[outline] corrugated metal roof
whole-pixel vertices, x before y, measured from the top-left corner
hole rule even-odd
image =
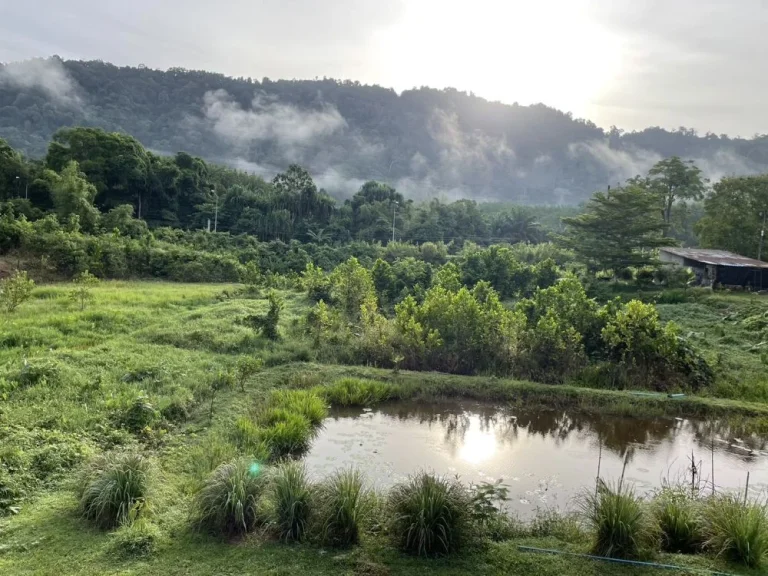
[[[662,251],[685,258],[706,264],[740,267],[759,268],[768,269],[768,263],[736,254],[728,251],[719,250],[697,249],[670,247],[659,248]]]

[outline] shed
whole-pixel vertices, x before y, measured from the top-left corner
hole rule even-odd
[[[728,251],[718,250],[700,249],[669,247],[660,248],[659,257],[662,262],[689,267],[693,269],[700,284],[707,285],[720,284],[726,286],[739,286],[756,290],[768,289],[768,263],[743,256]]]

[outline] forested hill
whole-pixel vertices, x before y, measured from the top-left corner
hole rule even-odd
[[[207,159],[250,170],[269,178],[293,162],[306,167],[321,187],[338,196],[349,196],[369,179],[389,182],[407,197],[498,199],[535,204],[580,202],[596,190],[646,171],[657,159],[674,155],[694,159],[709,178],[768,171],[768,135],[747,139],[698,134],[685,128],[672,132],[653,127],[639,132],[605,131],[591,123],[543,105],[504,105],[454,90],[416,89],[398,94],[390,89],[334,80],[294,81],[227,77],[216,73],[178,69],[161,71],[144,68],[118,67],[102,62],[63,61],[55,58],[0,65],[0,137],[32,156],[43,156],[53,133],[62,126],[89,125],[132,134],[147,147],[161,153],[184,150]]]

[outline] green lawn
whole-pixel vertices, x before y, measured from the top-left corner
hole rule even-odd
[[[309,545],[281,545],[258,533],[240,542],[221,541],[190,530],[190,500],[201,479],[232,452],[211,453],[224,444],[233,420],[259,404],[273,387],[320,387],[344,376],[360,376],[395,382],[415,396],[461,396],[625,414],[673,414],[744,418],[762,428],[768,419],[761,354],[750,350],[757,337],[742,322],[766,304],[743,295],[711,298],[691,303],[661,305],[662,315],[681,324],[711,356],[724,355],[718,368],[735,372],[701,396],[675,400],[639,397],[623,392],[546,385],[487,377],[466,377],[317,364],[297,322],[308,306],[303,295],[284,291],[285,305],[280,325],[283,341],[268,342],[237,321],[247,315],[266,311],[266,300],[231,298],[235,286],[170,284],[149,282],[105,282],[94,290],[94,301],[82,311],[68,299],[69,285],[53,285],[36,288],[33,299],[0,319],[0,472],[0,482],[20,496],[20,514],[0,518],[0,574],[416,574],[651,574],[653,570],[612,566],[578,558],[521,553],[519,544],[584,552],[589,544],[582,538],[520,538],[479,548],[449,559],[420,560],[402,556],[389,547],[387,534],[366,534],[360,547],[340,552]],[[79,466],[93,455],[112,447],[142,446],[156,462],[161,476],[151,518],[163,532],[158,551],[147,559],[127,559],[115,552],[113,535],[93,529],[79,517],[72,490]],[[224,391],[215,397],[213,419],[209,420],[209,403],[200,401],[216,372],[231,367],[245,354],[263,357],[266,368],[246,382],[245,390]],[[140,395],[159,410],[180,406],[190,414],[186,421],[163,420],[148,429],[130,433],[123,425],[126,412]],[[659,555],[658,561],[736,573],[749,573],[711,558]]]

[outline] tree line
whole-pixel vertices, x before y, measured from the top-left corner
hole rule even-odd
[[[132,136],[89,127],[64,128],[55,134],[43,159],[30,161],[0,138],[0,200],[12,203],[17,213],[34,220],[50,210],[65,218],[70,214],[77,215],[84,231],[95,232],[99,213],[106,214],[103,224],[107,232],[114,219],[132,216],[144,222],[151,228],[211,229],[215,231],[254,235],[263,241],[277,240],[328,243],[358,240],[385,243],[392,240],[416,242],[464,240],[486,243],[503,241],[536,243],[546,239],[548,235],[531,211],[517,207],[490,214],[482,212],[473,200],[444,202],[437,199],[417,204],[389,185],[373,181],[366,182],[352,198],[340,203],[318,187],[304,167],[292,165],[269,182],[256,175],[207,162],[184,152],[165,157],[147,150]]]
[[[731,250],[751,257],[763,256],[762,240],[768,213],[768,176],[727,177],[711,186],[694,163],[674,156],[658,162],[646,174],[633,177],[621,186],[598,192],[579,210],[484,206],[470,200],[414,202],[386,183],[367,181],[352,198],[339,202],[317,186],[306,169],[294,164],[269,182],[257,175],[214,164],[182,152],[167,157],[147,150],[132,136],[89,127],[65,128],[55,134],[43,159],[32,161],[0,139],[0,199],[3,213],[35,221],[54,214],[63,228],[88,234],[117,233],[136,239],[155,229],[157,238],[173,238],[172,230],[227,232],[227,237],[250,236],[259,241],[337,246],[355,242],[370,243],[456,244],[459,249],[466,241],[482,245],[526,243],[533,244],[552,240],[575,253],[580,263],[592,271],[636,269],[655,265],[655,248],[679,243]],[[228,241],[227,250],[236,249],[236,242]],[[542,216],[550,218],[548,226],[541,225]]]

